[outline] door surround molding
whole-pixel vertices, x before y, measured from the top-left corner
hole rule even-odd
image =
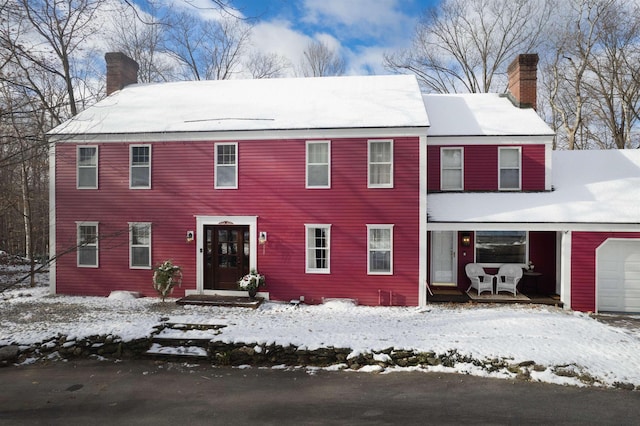
[[[233,296],[242,296],[246,295],[246,291],[214,290],[204,290],[204,269],[202,252],[204,251],[204,226],[227,224],[249,226],[250,256],[249,269],[257,269],[257,222],[258,216],[220,216],[196,215],[196,254],[196,269],[197,273],[196,284],[196,290],[186,290],[185,294],[217,294]],[[268,299],[268,295],[260,295],[264,297]]]

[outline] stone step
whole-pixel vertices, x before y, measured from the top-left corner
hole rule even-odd
[[[202,338],[197,338],[183,337],[185,338],[175,337],[156,336],[152,338],[152,343],[156,343],[163,346],[168,347],[191,346],[197,347],[208,348],[210,341],[211,343],[212,338],[208,337]]]
[[[208,339],[213,339],[221,333],[219,330],[183,330],[167,329],[163,329],[156,333],[154,337],[166,339],[182,340],[191,339],[201,340]]]
[[[145,354],[156,357],[173,358],[171,357],[179,358],[202,359],[208,359],[208,350],[200,346],[184,346],[180,345],[176,346],[165,346],[159,343],[153,343],[150,348]]]
[[[164,327],[176,330],[219,330],[226,327],[228,325],[220,324],[198,324],[182,323],[166,322],[163,323]]]

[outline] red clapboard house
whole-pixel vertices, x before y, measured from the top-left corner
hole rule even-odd
[[[534,111],[537,55],[521,55],[510,65],[510,94],[423,95],[413,75],[182,82],[140,85],[136,83],[137,64],[120,53],[108,53],[107,58],[107,98],[51,131],[51,253],[57,260],[50,271],[52,293],[107,296],[113,290],[136,291],[151,297],[153,267],[168,259],[183,268],[183,284],[172,295],[199,294],[239,295],[236,280],[254,268],[268,280],[259,295],[274,300],[320,303],[326,298],[352,298],[365,305],[426,305],[430,288],[453,287],[465,292],[470,284],[463,270],[468,263],[478,263],[491,272],[504,263],[535,264],[536,292],[557,294],[566,307],[579,310],[640,311],[640,155],[618,151],[552,152],[553,132]]]
[[[258,295],[276,300],[303,300],[308,303],[319,303],[325,298],[353,298],[366,305],[418,305],[421,262],[421,234],[425,236],[426,218],[425,192],[419,191],[419,181],[424,180],[427,118],[417,80],[412,76],[379,76],[182,82],[133,86],[137,64],[120,54],[106,54],[109,96],[52,132],[52,246],[57,254],[71,249],[73,254],[60,256],[52,273],[52,290],[57,293],[107,296],[113,290],[136,291],[149,296],[156,295],[152,285],[152,268],[168,258],[183,269],[183,283],[172,295],[207,294],[247,295],[238,291],[236,280],[253,269],[266,276],[267,284]]]

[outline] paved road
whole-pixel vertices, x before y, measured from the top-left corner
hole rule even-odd
[[[0,424],[58,425],[143,424],[213,425],[240,424],[295,425],[340,424],[582,424],[638,424],[640,417],[640,392],[579,388],[446,374],[411,372],[380,374],[345,372],[319,372],[315,374],[299,371],[217,368],[145,361],[115,363],[92,361],[72,362],[0,369]]]

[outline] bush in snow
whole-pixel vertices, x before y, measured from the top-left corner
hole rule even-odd
[[[182,276],[181,268],[173,264],[170,260],[166,260],[154,270],[153,281],[154,287],[161,297],[163,302],[167,296],[172,292],[174,286],[176,285],[181,286]]]

